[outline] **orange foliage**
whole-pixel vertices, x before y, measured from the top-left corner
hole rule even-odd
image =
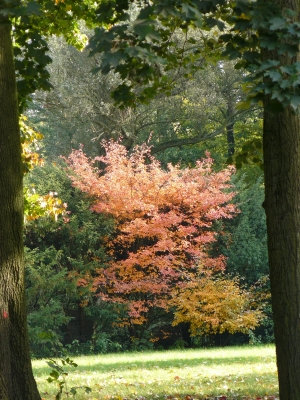
[[[232,218],[237,211],[231,201],[234,195],[229,182],[233,170],[231,167],[215,173],[212,169],[213,161],[208,154],[192,168],[181,169],[179,165],[174,166],[169,164],[166,170],[162,169],[160,163],[150,154],[150,148],[145,145],[136,147],[130,155],[123,145],[108,141],[104,144],[106,155],[92,160],[87,158],[82,150],[74,151],[69,157],[68,162],[74,173],[71,177],[74,185],[90,195],[95,199],[92,209],[96,212],[107,213],[116,219],[116,234],[107,244],[111,260],[109,267],[98,271],[99,275],[94,281],[94,285],[102,299],[126,304],[131,323],[140,324],[146,320],[148,311],[153,307],[168,309],[172,297],[174,306],[176,301],[174,295],[178,290],[182,299],[187,294],[193,292],[195,296],[199,296],[199,285],[205,280],[204,290],[209,291],[213,288],[214,306],[223,301],[217,294],[216,283],[212,283],[210,276],[217,271],[222,271],[225,267],[224,257],[213,258],[209,254],[210,245],[215,239],[215,233],[212,229],[213,221],[223,218]],[[225,316],[225,310],[235,306],[233,300],[225,304],[221,312]],[[101,171],[94,167],[95,161],[106,164],[105,170]],[[178,311],[175,321],[179,322],[180,316]],[[224,329],[230,330],[230,326],[225,326],[223,322]],[[228,288],[226,295],[233,289]],[[198,283],[199,275],[203,279]],[[245,323],[247,317],[241,317]],[[209,326],[215,326],[212,320]],[[179,303],[175,306],[180,310]],[[239,296],[236,292],[236,302]]]

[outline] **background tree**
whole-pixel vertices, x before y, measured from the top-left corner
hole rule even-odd
[[[264,319],[260,322],[260,326],[254,330],[254,336],[249,339],[269,343],[274,341],[273,318],[271,307],[268,260],[267,245],[266,218],[264,210],[262,206],[264,198],[263,172],[255,165],[243,166],[231,180],[236,194],[234,201],[240,212],[235,218],[229,221],[224,221],[215,228],[219,233],[217,242],[214,245],[214,250],[226,256],[227,260],[226,272],[231,277],[237,278],[242,286],[247,288],[261,298],[261,302],[264,312]],[[241,341],[249,340],[247,336],[231,337],[227,335],[222,335],[221,340],[225,343],[230,340],[230,344]]]
[[[172,74],[173,89],[169,96],[161,94],[148,104],[139,104],[136,109],[125,107],[121,109],[116,106],[110,94],[120,83],[119,74],[93,74],[92,72],[100,63],[99,56],[89,57],[89,50],[79,52],[65,42],[63,38],[53,38],[50,43],[50,53],[53,61],[49,69],[52,88],[51,92],[37,92],[27,113],[31,120],[44,134],[44,152],[48,158],[54,159],[60,155],[68,155],[72,148],[78,148],[80,144],[84,144],[86,153],[91,156],[101,154],[100,140],[105,139],[121,140],[128,149],[148,141],[153,146],[152,151],[155,155],[173,147],[176,153],[179,146],[194,145],[217,135],[230,136],[230,142],[234,141],[234,124],[245,120],[246,116],[254,114],[252,110],[239,110],[235,107],[238,101],[245,98],[241,83],[244,73],[233,69],[233,63],[228,61],[217,63],[212,61],[206,69],[198,62],[200,69],[193,74],[193,81],[180,70]],[[199,30],[194,35],[203,42]],[[183,41],[184,35],[178,35],[178,42]],[[202,156],[199,152],[196,159]]]

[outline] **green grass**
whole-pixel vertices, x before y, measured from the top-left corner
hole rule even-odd
[[[132,400],[169,399],[182,399],[187,400],[212,398],[223,395],[230,399],[256,399],[260,397],[268,399],[269,396],[278,396],[278,388],[274,346],[245,346],[223,348],[137,353],[132,353],[73,357],[74,361],[78,364],[78,368],[68,368],[69,374],[67,378],[68,390],[73,386],[90,386],[93,392],[85,395],[84,390],[78,390],[76,399]],[[44,360],[34,360],[33,365],[35,375],[42,398],[47,399],[53,399],[58,390],[54,382],[50,384],[46,380],[51,370]]]

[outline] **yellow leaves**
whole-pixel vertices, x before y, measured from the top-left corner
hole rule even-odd
[[[66,33],[66,37],[68,44],[72,45],[80,51],[83,51],[86,46],[88,43],[88,39],[87,35],[79,31],[81,30],[77,29],[74,29],[73,31],[67,34]],[[66,10],[70,12],[71,12],[71,6],[67,5],[66,6]]]
[[[252,103],[251,100],[246,100],[248,101],[241,101],[237,103],[236,108],[238,110],[247,110],[251,107]]]
[[[24,170],[24,174],[28,172],[33,168],[38,165],[43,165],[43,160],[36,151],[39,149],[39,142],[43,137],[42,133],[37,132],[27,124],[27,117],[21,115],[19,119],[20,131],[21,135],[22,153],[22,158]]]
[[[152,343],[154,343],[160,340],[160,338],[158,337],[153,337],[148,340]]]
[[[62,203],[62,201],[57,197],[57,193],[53,192],[48,193],[47,195],[41,196],[36,193],[34,189],[24,188],[24,219],[25,223],[36,219],[43,216],[49,216],[55,220],[57,220],[58,216],[65,214],[67,205]],[[39,143],[43,136],[42,134],[34,130],[27,122],[27,116],[21,115],[19,119],[20,131],[21,136],[22,154],[24,173],[28,172],[36,166],[43,166],[43,160],[36,151],[39,150]]]
[[[249,15],[247,15],[243,13],[239,15],[239,18],[242,19],[246,20],[250,20],[250,19]]]
[[[175,316],[173,324],[176,325],[182,322],[189,322],[192,335],[196,335],[202,332],[213,333],[226,331],[233,333],[238,331],[244,332],[257,326],[262,317],[262,313],[259,309],[251,310],[251,294],[240,289],[237,282],[224,279],[214,279],[206,277],[201,279],[197,282],[195,281],[188,284],[182,289],[174,292],[170,305],[176,307]]]
[[[61,199],[56,197],[57,193],[51,191],[48,195],[41,196],[35,193],[34,189],[24,189],[24,223],[34,220],[43,216],[48,216],[57,221],[58,216],[66,213],[67,204],[62,203]]]

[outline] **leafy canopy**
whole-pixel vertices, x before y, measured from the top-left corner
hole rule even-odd
[[[174,83],[170,70],[184,70],[188,77],[203,64],[203,58],[215,59],[225,57],[237,60],[235,68],[244,68],[251,74],[247,77],[251,101],[260,102],[265,94],[270,94],[272,98],[271,107],[278,110],[290,104],[296,111],[300,103],[300,88],[299,81],[300,63],[295,59],[286,65],[286,56],[292,57],[297,55],[300,32],[300,23],[295,21],[295,13],[287,8],[283,13],[274,2],[262,0],[253,1],[247,0],[228,1],[224,0],[194,0],[190,1],[168,0],[143,1],[115,0],[96,1],[88,0],[38,0],[34,1],[16,0],[4,0],[0,10],[0,19],[11,22],[14,26],[13,33],[16,71],[20,108],[21,113],[27,105],[29,96],[39,89],[47,90],[51,88],[46,67],[51,61],[48,52],[47,38],[52,35],[63,35],[69,43],[81,49],[87,44],[87,37],[80,32],[80,21],[84,21],[89,28],[97,26],[88,46],[92,54],[101,53],[101,65],[94,70],[106,73],[112,70],[118,73],[122,81],[114,91],[113,96],[118,104],[134,106],[137,101],[145,102],[154,97],[160,92],[171,93]],[[260,49],[268,50],[271,54],[263,61],[260,56]],[[196,31],[202,33],[200,42],[192,33]],[[282,61],[274,59],[272,51],[282,56]],[[178,32],[182,32],[184,39],[178,41]]]
[[[295,13],[287,8],[283,13],[274,2],[262,0],[253,1],[243,0],[232,1],[220,0],[194,0],[190,1],[168,0],[143,1],[137,2],[107,0],[99,5],[97,18],[103,27],[97,28],[89,46],[93,53],[102,53],[102,64],[98,68],[103,74],[113,70],[118,72],[123,81],[113,93],[114,98],[118,104],[134,106],[137,101],[145,102],[160,92],[172,92],[173,82],[167,71],[173,69],[185,69],[187,74],[198,68],[199,60],[218,52],[220,58],[224,57],[237,60],[235,68],[245,68],[250,74],[247,78],[251,101],[260,102],[266,94],[272,96],[271,108],[277,110],[290,104],[296,110],[300,104],[300,89],[299,82],[300,63],[295,60],[290,65],[286,65],[286,56],[297,56],[300,33],[300,23],[295,21]],[[191,32],[201,29],[203,41],[196,41]],[[269,57],[262,60],[260,54],[261,48],[270,51]],[[180,30],[185,36],[185,40],[179,44],[176,35]],[[271,52],[277,52],[282,58],[282,62],[274,59]]]

